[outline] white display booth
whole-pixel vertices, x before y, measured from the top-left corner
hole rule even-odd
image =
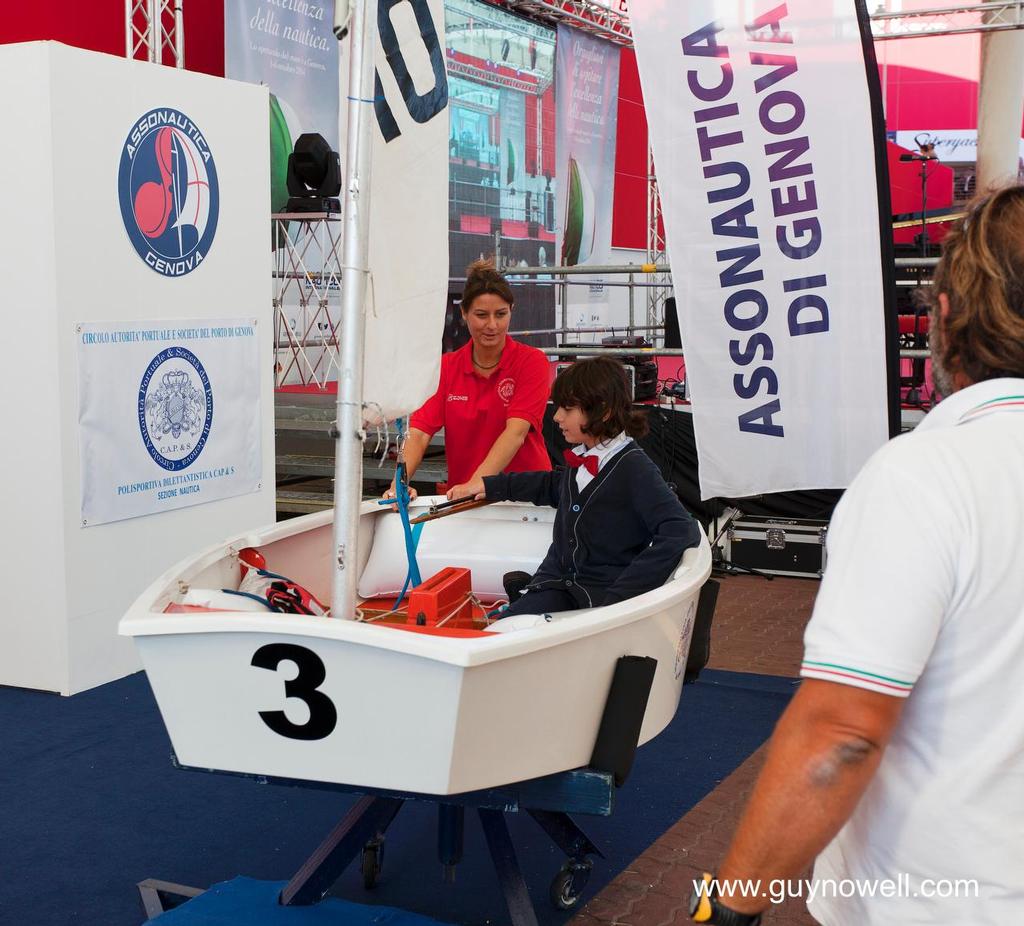
[[[4,207],[0,235],[5,339],[5,448],[0,465],[5,595],[0,620],[0,684],[74,694],[140,669],[132,640],[117,635],[118,620],[141,590],[185,555],[275,517],[268,115],[267,89],[45,42],[0,47],[0,82],[3,86],[0,170]]]

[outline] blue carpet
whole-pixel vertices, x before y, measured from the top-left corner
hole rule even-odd
[[[283,907],[278,902],[279,895],[287,881],[267,882],[240,877],[214,886],[189,902],[162,915],[159,919],[160,926],[338,926],[343,923],[347,926],[446,926],[437,920],[400,910],[379,906],[367,906],[329,897],[319,904],[307,907]]]
[[[0,925],[29,926],[81,923],[93,926],[135,926],[143,920],[135,884],[148,877],[203,887],[240,875],[267,881],[287,880],[356,798],[331,792],[260,785],[250,779],[175,770],[169,762],[170,745],[145,676],[141,673],[67,699],[35,692],[0,687],[0,792],[4,804],[0,819]],[[664,733],[639,751],[629,782],[616,793],[616,811],[610,818],[580,817],[578,821],[607,856],[597,861],[585,897],[596,892],[763,743],[795,688],[796,681],[736,673],[705,671],[697,684],[686,687],[678,715]],[[436,810],[428,805],[407,804],[389,830],[383,876],[374,892],[364,892],[355,866],[344,874],[332,892],[345,899],[400,908],[451,923],[473,924],[508,921],[477,820],[467,813],[466,854],[454,886],[442,883],[436,856]],[[564,922],[569,914],[555,912],[546,901],[547,886],[564,859],[529,817],[509,815],[510,829],[542,926]]]

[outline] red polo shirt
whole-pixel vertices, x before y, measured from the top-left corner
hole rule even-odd
[[[506,467],[507,472],[550,470],[551,465],[542,434],[542,420],[549,393],[549,364],[543,352],[507,337],[499,364],[490,377],[485,378],[472,367],[471,342],[460,349],[442,356],[439,387],[434,395],[410,417],[410,426],[431,435],[443,427],[445,431],[445,445],[449,485],[461,484],[469,480],[505,428],[508,418],[524,419],[531,426],[524,444]]]

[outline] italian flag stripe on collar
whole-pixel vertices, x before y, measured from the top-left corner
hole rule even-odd
[[[890,677],[844,665],[804,660],[801,667],[801,674],[825,680],[836,680],[847,679],[860,681],[894,693],[908,694],[913,688],[914,682]]]
[[[1024,410],[1024,394],[998,397],[984,402],[970,409],[962,414],[958,423],[975,419],[988,412],[1006,410]]]

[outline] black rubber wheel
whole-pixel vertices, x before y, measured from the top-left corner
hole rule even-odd
[[[383,840],[372,840],[364,846],[361,859],[361,871],[364,890],[370,890],[374,888],[381,872],[383,863]]]
[[[588,860],[577,861],[569,860],[562,867],[552,881],[549,890],[549,898],[554,907],[561,910],[572,910],[578,903],[582,893],[589,879],[592,867],[592,863]]]

